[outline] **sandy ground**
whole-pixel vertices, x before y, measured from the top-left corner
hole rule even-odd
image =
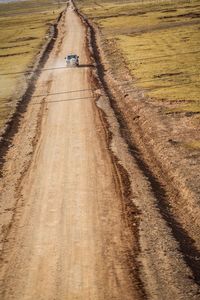
[[[160,300],[199,299],[199,286],[194,282],[191,270],[187,267],[176,240],[174,239],[170,228],[157,207],[156,198],[146,177],[138,167],[137,163],[130,154],[126,144],[119,131],[119,125],[105,96],[95,93],[86,40],[86,29],[73,9],[69,8],[60,21],[58,29],[58,36],[53,49],[39,77],[33,94],[26,110],[21,116],[17,131],[6,154],[0,184],[0,220],[1,224],[0,245],[0,260],[1,264],[0,275],[0,299],[5,300],[69,300],[78,299],[105,300],[153,299]],[[64,58],[70,52],[80,55],[80,68],[66,68]]]

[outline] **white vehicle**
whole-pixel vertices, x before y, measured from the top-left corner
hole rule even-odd
[[[67,55],[65,58],[67,66],[79,66],[79,56],[75,54],[69,54],[71,55]]]

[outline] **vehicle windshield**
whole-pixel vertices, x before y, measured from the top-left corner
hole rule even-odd
[[[68,55],[67,58],[68,60],[72,59],[76,59],[77,57],[77,55]]]

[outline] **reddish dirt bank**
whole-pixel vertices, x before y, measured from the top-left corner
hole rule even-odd
[[[143,175],[149,186],[154,199],[155,210],[159,212],[161,218],[165,223],[171,232],[171,236],[176,244],[176,252],[174,248],[171,255],[181,256],[192,274],[187,276],[199,285],[200,279],[200,266],[199,262],[200,254],[200,242],[199,238],[200,228],[199,216],[200,212],[199,201],[199,161],[198,156],[194,155],[188,156],[187,152],[180,149],[173,140],[177,138],[172,134],[171,129],[174,124],[169,125],[171,121],[159,114],[159,109],[146,101],[141,90],[130,88],[128,84],[132,80],[126,68],[120,69],[112,73],[113,68],[109,63],[109,56],[104,55],[113,51],[104,42],[102,43],[103,38],[99,32],[85,17],[82,17],[84,22],[89,26],[89,42],[92,46],[92,54],[98,63],[97,68],[97,81],[102,85],[104,101],[110,104],[115,113],[115,117],[118,124],[118,135],[120,134],[126,144],[126,148],[129,153],[129,161],[132,160]],[[126,168],[129,172],[129,177],[131,181],[136,179],[133,171],[134,166],[127,165],[128,157],[126,162],[120,157],[118,157]],[[147,201],[142,207],[141,200],[137,207],[143,209],[144,216],[148,210]],[[170,299],[170,294],[165,291],[157,299]],[[110,116],[110,107],[103,105],[106,115]],[[178,264],[171,272],[175,274],[182,268]],[[155,264],[152,262],[149,273],[153,272]],[[155,246],[151,246],[152,252],[155,252]],[[194,296],[196,300],[199,297],[198,293]],[[181,296],[187,300],[186,294]],[[114,129],[113,135],[117,134]],[[171,298],[174,295],[172,290]],[[159,255],[163,255],[161,250]],[[148,259],[152,255],[147,255]],[[142,234],[144,237],[147,232]],[[157,287],[160,291],[161,286]],[[132,201],[136,204],[138,201]],[[162,274],[159,275],[161,280]],[[112,120],[110,120],[112,128]],[[165,277],[164,281],[168,281]],[[149,202],[149,209],[151,205]]]

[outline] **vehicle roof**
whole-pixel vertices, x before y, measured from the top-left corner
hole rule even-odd
[[[69,54],[71,55],[67,55],[67,58],[76,57],[74,58],[79,57],[75,54]]]

